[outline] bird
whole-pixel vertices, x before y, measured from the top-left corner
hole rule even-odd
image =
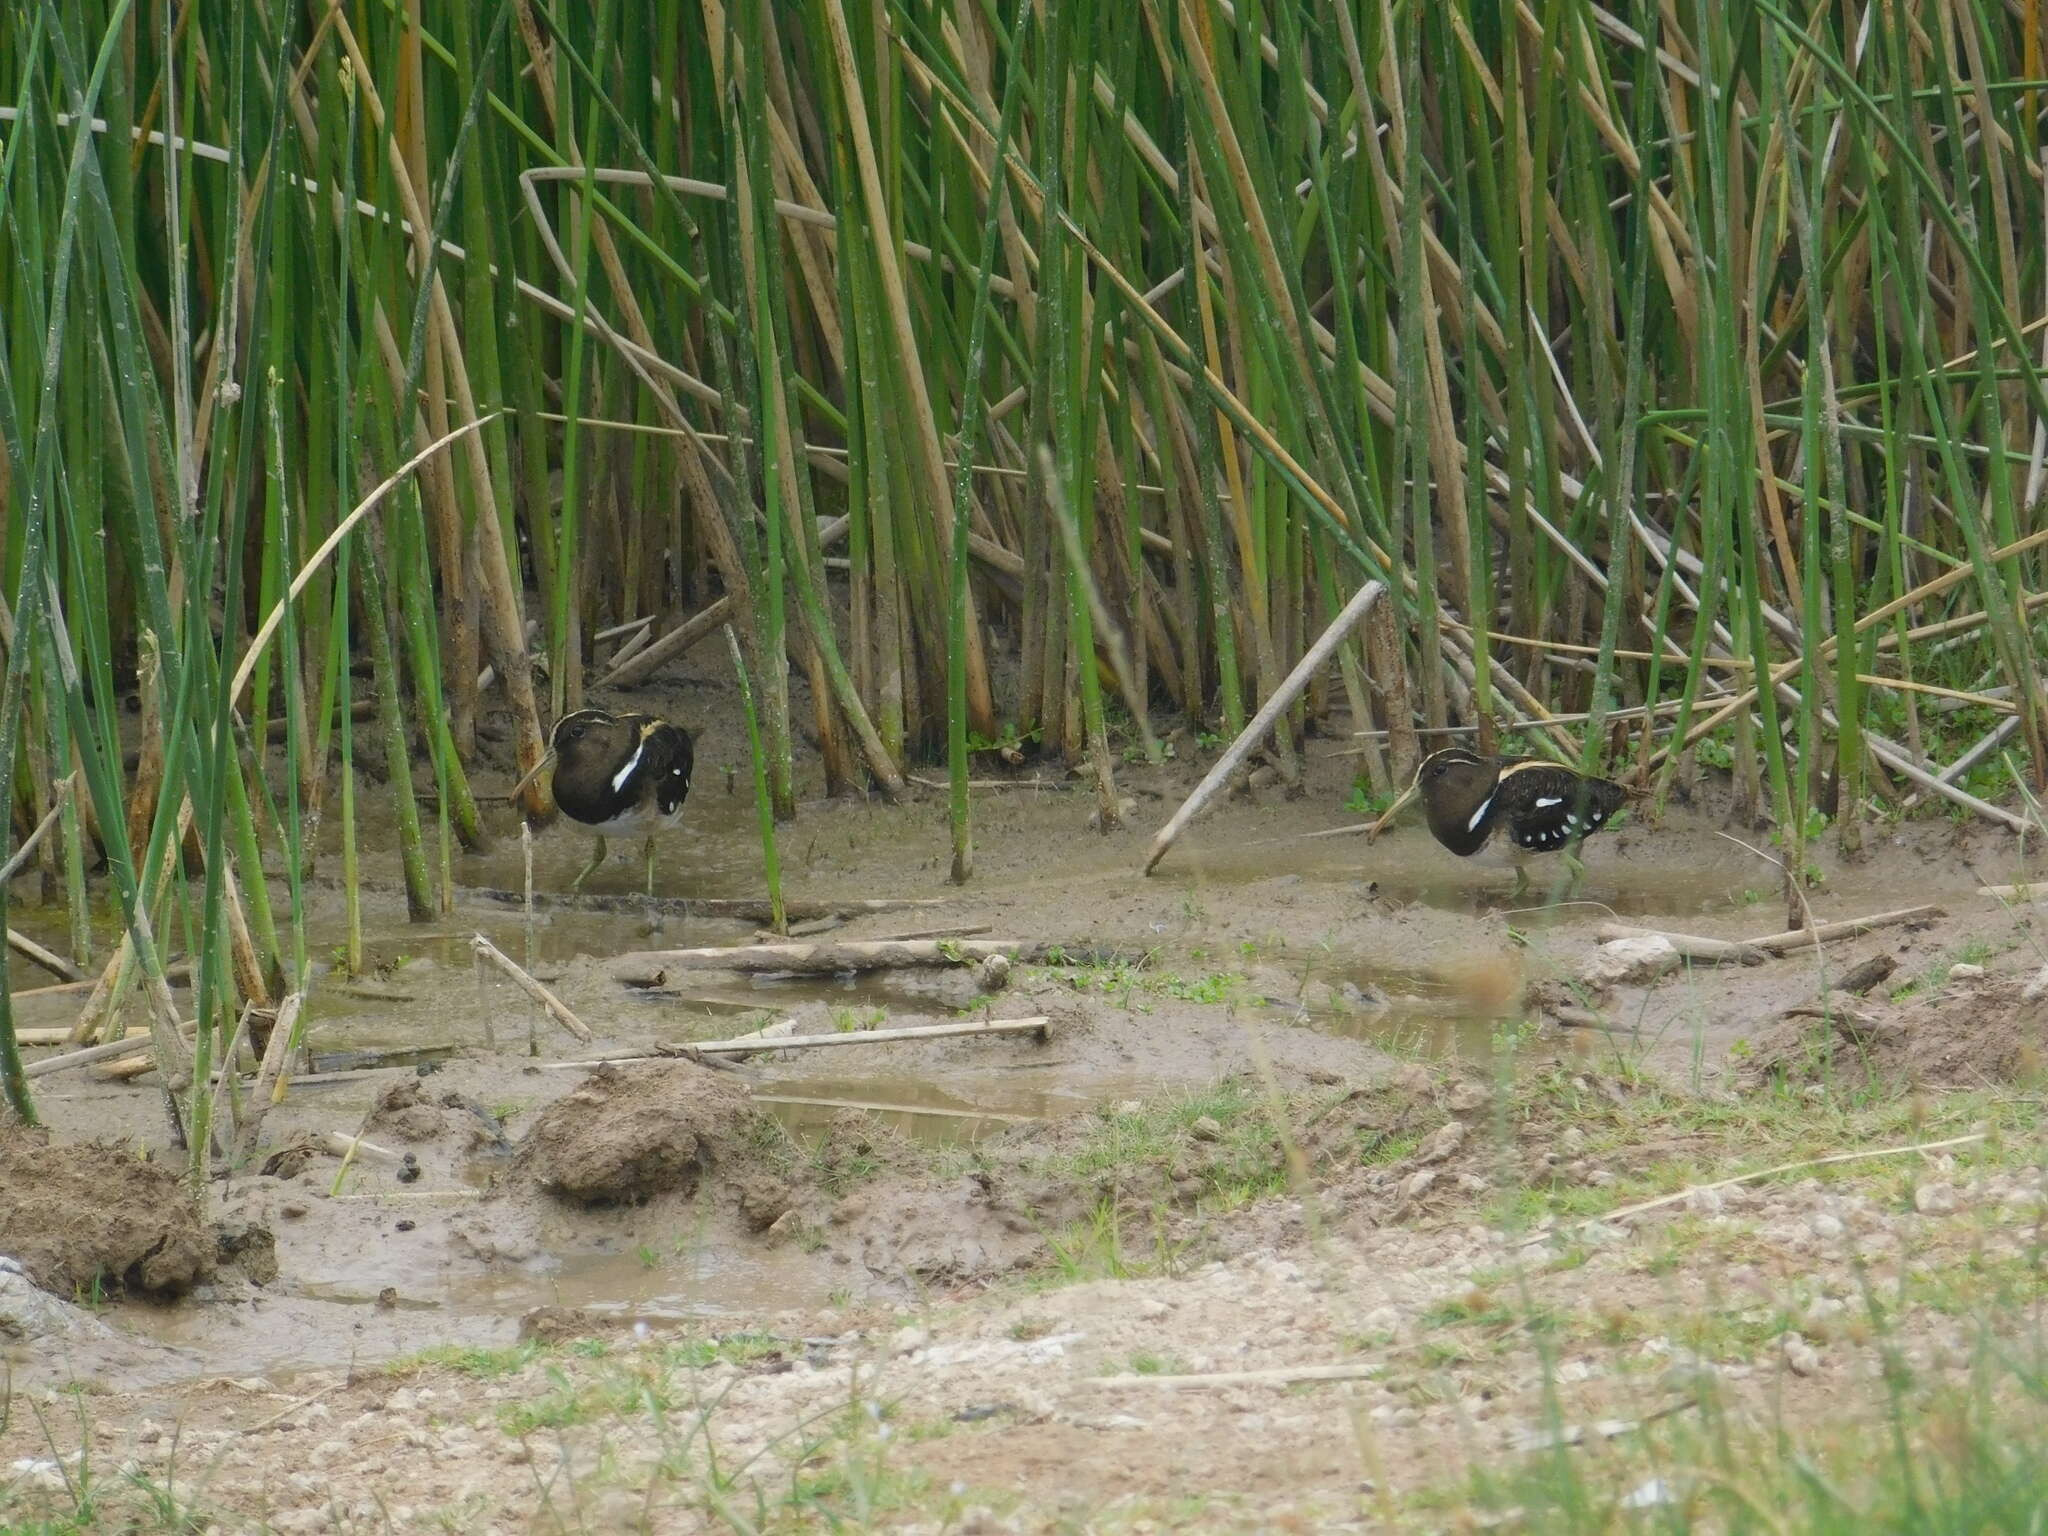
[[[1421,798],[1430,830],[1441,845],[1463,858],[1477,853],[1505,826],[1517,874],[1516,894],[1527,886],[1525,856],[1562,850],[1574,882],[1584,870],[1571,850],[1578,841],[1602,829],[1629,798],[1629,791],[1620,784],[1532,757],[1484,756],[1462,748],[1443,748],[1422,759],[1412,784],[1368,831],[1373,838],[1414,798]]]
[[[655,835],[678,825],[692,780],[693,737],[682,727],[653,715],[588,708],[564,715],[553,727],[546,754],[509,794],[514,802],[545,771],[552,767],[554,802],[566,817],[596,831],[594,856],[571,883],[575,891],[605,862],[608,835],[644,835],[647,893],[654,894]]]

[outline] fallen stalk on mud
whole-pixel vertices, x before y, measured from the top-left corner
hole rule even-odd
[[[1778,956],[1815,947],[1823,943],[1855,936],[1882,928],[1927,921],[1947,915],[1942,907],[1930,904],[1879,913],[1860,918],[1841,920],[1814,927],[1790,930],[1744,941],[1750,946]]]
[[[1596,1011],[1569,1005],[1559,1005],[1548,1010],[1558,1027],[1594,1030],[1613,1034],[1632,1035],[1640,1033],[1640,1027],[1612,1022]]]
[[[998,954],[1013,961],[1036,961],[1054,947],[1040,942],[941,939],[903,941],[851,941],[840,943],[783,943],[631,952],[614,957],[608,964],[613,978],[626,984],[644,987],[661,987],[670,971],[714,969],[751,973],[776,972],[822,974],[883,969],[971,965]]]
[[[2048,901],[2048,881],[2039,882],[1981,886],[1976,889],[1976,895],[2004,902],[2026,902],[2033,903]]]
[[[69,1026],[19,1028],[16,1032],[17,1044],[24,1048],[53,1046],[65,1044],[69,1039],[70,1031]],[[130,1027],[126,1032],[128,1039],[148,1039],[147,1028]],[[18,1001],[22,994],[14,994],[14,1000]]]
[[[1696,1192],[1721,1190],[1757,1180],[1819,1167],[1892,1156],[1941,1151],[1985,1141],[1988,1132],[1973,1132],[1940,1141],[1843,1152],[1816,1158],[1785,1163],[1701,1184],[1690,1185],[1664,1196],[1641,1202],[1589,1219],[1604,1223],[1622,1221],[1686,1201]],[[1525,1247],[1547,1242],[1558,1234],[1553,1229],[1531,1234],[1523,1243]]]
[[[82,971],[76,966],[10,927],[5,935],[8,946],[43,969],[67,983],[75,983],[85,979]]]
[[[589,1043],[595,1038],[590,1029],[549,990],[494,945],[482,933],[473,935],[471,946],[476,957],[493,965],[509,977],[555,1021],[582,1043]]]
[[[1385,585],[1375,580],[1366,582],[1320,636],[1156,836],[1141,871],[1148,876],[1172,844],[1270,730],[1275,721],[1300,696],[1317,670],[1325,663],[1385,592]]]
[[[1379,1377],[1385,1373],[1385,1363],[1360,1363],[1286,1367],[1197,1374],[1164,1375],[1128,1374],[1098,1377],[1087,1381],[1085,1385],[1104,1388],[1143,1388],[1161,1390],[1197,1390],[1262,1385],[1283,1386],[1308,1382],[1361,1380]]]
[[[117,1058],[137,1055],[138,1040],[132,1036],[99,1044],[27,1064],[23,1069],[25,1077],[34,1078]],[[196,1026],[188,1020],[182,1027],[182,1038],[188,1042],[195,1038]],[[145,1038],[151,1032],[143,1031]]]
[[[401,1154],[358,1137],[351,1137],[339,1132],[328,1132],[318,1137],[318,1144],[322,1149],[342,1158],[345,1164],[356,1158],[364,1158],[397,1166],[402,1161]]]
[[[1596,938],[1601,942],[1651,937],[1664,939],[1682,958],[1707,963],[1735,963],[1745,965],[1759,965],[1771,956],[1758,944],[1693,935],[1616,923],[1603,923],[1596,931]]]
[[[1015,1113],[976,1109],[964,1109],[888,1102],[773,1094],[756,1094],[752,1098],[753,1103],[859,1111],[869,1113],[898,1114],[968,1120],[984,1120],[1010,1124],[1042,1124],[1042,1117]]]
[[[775,1037],[765,1041],[758,1033],[724,1040],[676,1043],[672,1048],[651,1054],[636,1054],[540,1064],[543,1070],[587,1069],[638,1062],[686,1059],[692,1054],[722,1056],[743,1055],[766,1049],[779,1051],[887,1044],[919,1040],[998,1035],[1030,1035],[1042,1042],[1050,1038],[1050,1020],[1043,1015],[1010,1020],[966,1021],[946,1024]]]
[[[746,922],[770,922],[772,906],[766,898],[702,898],[535,891],[532,896],[534,909],[626,914],[727,919]],[[856,917],[868,914],[944,906],[944,898],[876,898],[829,901],[785,901],[785,914],[790,921]],[[499,888],[459,887],[458,897],[521,908],[526,904],[525,892]]]

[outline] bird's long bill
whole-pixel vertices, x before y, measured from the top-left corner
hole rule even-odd
[[[553,767],[557,756],[551,747],[534,766],[510,791],[507,798],[511,802],[516,804],[524,794],[541,776],[545,772]]]
[[[1368,843],[1372,841],[1419,795],[1419,774],[1418,777],[1376,821],[1367,830]]]

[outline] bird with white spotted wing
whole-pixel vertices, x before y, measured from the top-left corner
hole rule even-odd
[[[1518,891],[1527,880],[1519,856],[1561,850],[1576,873],[1576,861],[1569,850],[1578,841],[1604,828],[1629,799],[1627,789],[1613,781],[1581,775],[1556,764],[1528,757],[1483,756],[1463,748],[1445,748],[1427,756],[1419,766],[1414,783],[1370,830],[1374,837],[1413,799],[1421,798],[1430,830],[1440,844],[1461,858],[1477,854],[1503,826],[1516,861]]]

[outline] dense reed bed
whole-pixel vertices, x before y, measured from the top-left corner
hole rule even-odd
[[[1394,601],[1277,727],[1269,759],[1291,782],[1309,732],[1357,733],[1362,778],[1383,793],[1433,733],[1462,729],[1665,784],[1700,760],[1723,766],[1790,843],[1934,801],[2018,826],[2048,767],[2036,640],[2047,534],[2034,515],[2044,476],[2041,27],[2033,2],[1440,7],[1319,0],[735,0],[730,4],[5,0],[0,218],[5,677],[0,746],[14,792],[7,844],[48,823],[32,858],[70,907],[75,962],[105,972],[86,1025],[139,986],[169,1082],[204,1073],[239,1016],[306,985],[302,890],[320,818],[338,817],[344,864],[397,857],[417,916],[447,902],[455,847],[478,845],[479,718],[510,719],[513,776],[538,760],[549,720],[726,632],[747,696],[771,875],[775,823],[794,814],[794,740],[814,735],[829,785],[896,795],[916,759],[949,760],[957,879],[973,864],[965,776],[973,750],[1019,742],[1091,766],[1110,821],[1121,751],[1162,752],[1148,720],[1236,731],[1364,579],[1387,580]],[[359,853],[354,799],[362,753],[394,786],[400,848]],[[168,949],[195,957],[199,1029],[182,1035],[161,975]],[[0,1081],[17,1113],[32,1114],[7,1018],[0,951]],[[120,955],[95,952],[93,902],[119,912]],[[198,1159],[212,1104],[180,1101]]]

